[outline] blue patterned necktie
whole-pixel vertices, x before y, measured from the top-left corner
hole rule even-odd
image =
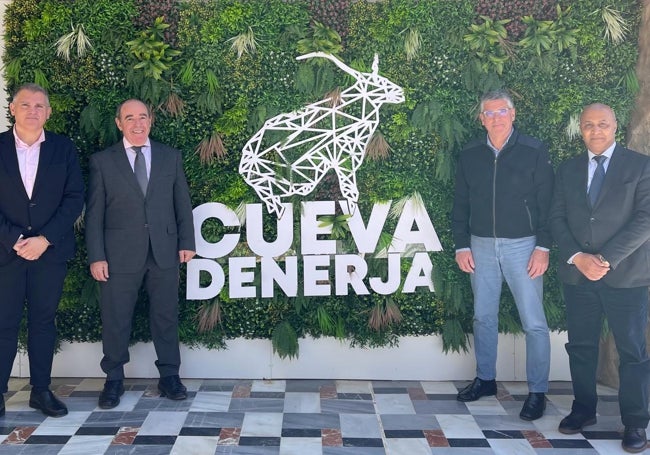
[[[604,164],[606,157],[602,155],[592,157],[597,162],[597,166],[594,172],[588,193],[591,205],[594,206],[597,200],[605,178],[605,173]]]
[[[134,173],[136,177],[138,183],[142,191],[143,195],[146,195],[147,190],[148,180],[146,168],[145,159],[141,150],[143,148],[140,146],[133,146],[132,148],[136,153],[134,165]]]

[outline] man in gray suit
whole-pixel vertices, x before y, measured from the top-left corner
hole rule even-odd
[[[182,156],[177,150],[148,139],[152,122],[151,110],[141,101],[131,99],[121,104],[116,111],[116,123],[123,135],[123,140],[105,150],[91,155],[89,186],[86,214],[86,239],[91,275],[100,282],[103,353],[101,367],[107,376],[104,388],[99,398],[99,407],[106,409],[117,407],[123,393],[124,366],[129,360],[129,345],[132,318],[140,287],[144,284],[149,300],[149,316],[152,338],[158,359],[156,363],[160,376],[158,386],[160,394],[176,401],[187,398],[186,390],[179,378],[180,357],[178,333],[178,304],[179,264],[190,261],[195,253],[195,245],[191,199],[182,166]]]
[[[560,253],[559,276],[562,281],[567,315],[568,337],[567,349],[575,399],[570,414],[560,422],[559,431],[566,434],[578,433],[586,426],[596,423],[596,407],[597,403],[596,376],[599,342],[604,315],[613,334],[620,359],[619,373],[620,377],[619,403],[622,420],[625,427],[622,444],[624,450],[634,453],[645,450],[647,443],[645,430],[650,419],[648,411],[648,392],[650,384],[650,361],[646,349],[645,330],[648,318],[648,287],[650,283],[650,157],[628,150],[615,142],[617,124],[614,111],[604,104],[593,104],[584,108],[580,120],[580,128],[587,151],[566,161],[558,169],[550,217],[551,231],[558,244]]]

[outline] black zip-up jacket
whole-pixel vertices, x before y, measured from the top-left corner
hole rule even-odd
[[[470,236],[505,238],[520,238],[536,235],[536,246],[551,248],[552,240],[548,225],[548,217],[553,189],[554,173],[549,157],[547,146],[535,138],[522,134],[515,128],[507,143],[496,156],[487,143],[486,137],[472,141],[461,151],[457,165],[454,204],[452,214],[452,230],[456,249],[470,248]]]

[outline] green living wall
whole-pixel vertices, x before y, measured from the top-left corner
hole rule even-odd
[[[422,290],[409,294],[306,298],[230,299],[225,291],[208,301],[186,301],[181,289],[181,340],[188,344],[222,348],[231,337],[270,338],[279,355],[296,355],[299,336],[336,336],[359,345],[374,346],[394,343],[403,335],[442,334],[445,349],[464,349],[471,328],[472,300],[468,277],[457,270],[449,226],[455,156],[464,142],[482,131],[477,119],[477,100],[484,91],[505,86],[512,91],[518,112],[517,123],[522,130],[549,143],[555,164],[582,149],[576,118],[583,105],[597,101],[612,105],[619,117],[618,139],[624,142],[627,122],[638,86],[635,75],[640,1],[585,0],[578,2],[546,0],[388,0],[384,1],[290,0],[15,0],[6,8],[4,73],[9,94],[21,83],[36,82],[50,90],[53,114],[46,128],[70,136],[78,146],[84,168],[90,155],[119,139],[113,120],[116,105],[130,96],[151,104],[156,116],[151,136],[182,150],[194,205],[219,201],[233,209],[259,200],[237,172],[242,148],[267,118],[331,96],[352,83],[347,75],[323,58],[296,62],[296,56],[318,50],[334,54],[356,70],[369,71],[375,52],[379,55],[379,73],[405,89],[405,103],[381,107],[381,123],[357,175],[361,212],[366,218],[373,203],[419,195],[439,235],[444,251],[430,254],[436,291]],[[62,341],[99,341],[98,289],[87,270],[81,223],[78,255],[71,266],[57,320]],[[564,329],[563,303],[553,267],[545,280],[545,307],[552,329]],[[505,292],[499,322],[504,333],[521,330],[511,296]],[[335,175],[328,175],[308,200],[341,199]],[[135,320],[133,340],[148,340],[147,303],[144,295]],[[334,238],[350,245],[345,217],[330,217]],[[232,230],[214,222],[205,222],[202,235],[213,242]],[[369,258],[369,268],[385,274],[383,260]],[[265,237],[273,240],[275,223],[269,221]],[[402,261],[403,276],[408,269],[408,261]],[[233,254],[247,255],[244,246]],[[395,219],[384,230],[392,232]]]

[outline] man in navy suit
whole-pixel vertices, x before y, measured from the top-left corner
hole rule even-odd
[[[0,391],[5,394],[16,353],[19,329],[25,305],[27,309],[28,348],[31,391],[29,405],[49,416],[59,417],[67,414],[67,408],[49,389],[56,334],[55,315],[60,299],[67,270],[66,261],[73,257],[75,251],[74,224],[83,209],[83,181],[75,145],[67,138],[44,130],[44,126],[51,114],[48,93],[37,84],[25,84],[17,90],[8,108],[15,120],[13,129],[0,134]],[[0,416],[5,414],[4,400],[0,394]]]
[[[563,163],[558,169],[550,217],[551,230],[560,250],[559,276],[562,281],[567,315],[568,338],[567,349],[575,399],[570,414],[560,422],[559,431],[566,434],[578,433],[586,426],[596,423],[597,399],[596,381],[599,341],[605,316],[613,334],[620,359],[619,371],[620,381],[619,400],[620,412],[625,428],[622,443],[623,449],[633,453],[645,450],[647,443],[645,430],[650,419],[648,411],[648,392],[650,385],[650,361],[646,348],[645,331],[648,319],[648,287],[650,283],[650,157],[628,150],[615,142],[617,124],[614,111],[604,104],[593,104],[584,108],[580,120],[580,128],[587,150]]]
[[[103,353],[101,366],[106,375],[106,382],[99,399],[99,406],[107,410],[118,405],[123,392],[124,366],[129,360],[128,350],[133,312],[143,282],[149,298],[149,316],[152,338],[158,359],[156,363],[160,376],[158,387],[161,395],[174,400],[186,399],[186,390],[179,378],[180,356],[178,330],[178,306],[179,264],[189,261],[195,255],[195,246],[192,208],[189,191],[182,167],[182,157],[179,151],[149,139],[152,120],[150,109],[141,101],[131,99],[121,104],[116,111],[116,123],[123,135],[123,140],[105,150],[91,155],[89,185],[86,215],[86,239],[91,275],[100,282]]]

